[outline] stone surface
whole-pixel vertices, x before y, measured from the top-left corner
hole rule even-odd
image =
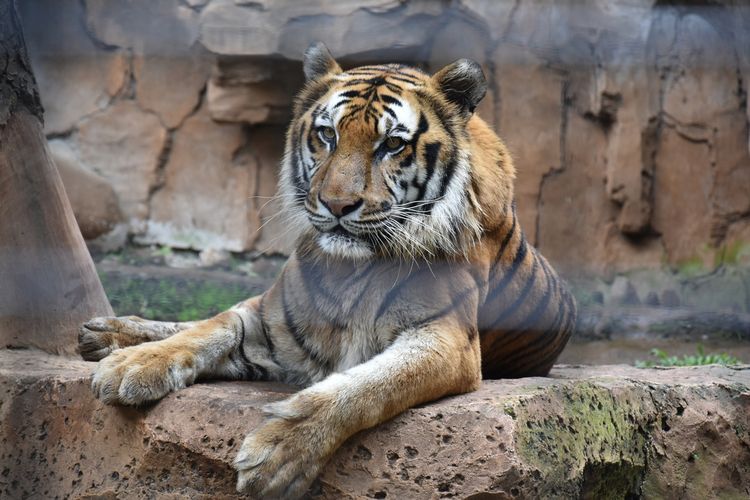
[[[597,367],[558,366],[550,377],[486,382],[473,394],[448,398],[409,410],[389,422],[350,438],[335,455],[311,490],[315,498],[434,498],[438,497],[491,498],[649,497],[670,498],[745,497],[750,491],[750,367],[711,367],[667,369],[638,369],[621,365]],[[138,498],[165,495],[199,498],[236,498],[231,461],[245,433],[261,422],[262,404],[285,397],[292,389],[277,384],[226,382],[194,385],[144,409],[106,407],[92,397],[89,387],[93,364],[26,351],[0,351],[0,492],[9,498],[51,496]]]
[[[680,306],[680,300],[679,296],[675,290],[671,289],[668,289],[663,291],[660,297],[660,303],[665,307],[671,308]]]
[[[725,15],[710,12],[692,12],[679,17],[674,28],[674,38],[670,54],[674,59],[669,64],[678,66],[679,70],[669,73],[666,81],[664,99],[664,111],[677,121],[685,125],[705,123],[707,118],[712,119],[716,116],[740,109],[740,98],[738,94],[737,67],[736,55],[732,43],[721,34],[721,27],[713,24]]]
[[[691,135],[679,126],[665,128],[661,134],[661,143],[656,158],[656,171],[654,177],[654,189],[663,194],[654,201],[653,227],[661,233],[670,262],[681,263],[697,258],[707,266],[712,256],[699,253],[702,248],[696,248],[695,241],[706,241],[710,239],[713,210],[710,195],[713,178],[711,169],[712,153],[709,140],[702,140],[701,136]]]
[[[82,2],[45,0],[37,2],[23,2],[19,5],[29,52],[45,110],[44,117],[46,133],[62,133],[70,131],[86,116],[99,110],[108,105],[112,97],[121,91],[126,81],[128,72],[127,57],[120,52],[102,50],[90,39],[81,22],[83,14]]]
[[[112,231],[116,226],[124,221],[123,215],[120,209],[114,189],[104,178],[82,167],[77,161],[73,153],[65,142],[58,140],[52,140],[49,144],[53,159],[57,167],[61,177],[79,227],[83,236],[87,240],[93,239]]]
[[[733,267],[724,267],[714,272],[686,281],[681,291],[682,299],[684,305],[707,310],[719,310],[750,311],[750,269]]]
[[[120,2],[108,0],[86,0],[86,24],[96,38],[107,45],[132,49],[136,54],[157,55],[163,56],[185,54],[198,38],[198,15],[193,9],[177,0],[162,0],[155,2]]]
[[[304,82],[301,64],[281,61],[260,61],[256,58],[246,57],[218,57],[214,66],[211,78],[208,85],[207,94],[208,109],[213,119],[222,122],[242,122],[250,124],[259,124],[270,123],[286,125],[291,117],[290,103],[294,95]]]
[[[499,124],[498,131],[513,155],[517,171],[515,193],[520,222],[530,240],[535,244],[538,240],[537,229],[539,213],[540,192],[545,178],[563,167],[560,136],[562,132],[563,112],[563,80],[561,74],[527,50],[508,44],[499,46],[493,55],[494,66],[501,69],[497,77],[499,88]],[[538,123],[545,123],[539,128]]]
[[[554,263],[566,260],[571,270],[581,268],[589,262],[598,260],[602,255],[593,253],[598,250],[596,229],[604,225],[609,218],[608,214],[597,209],[603,205],[604,194],[600,187],[602,183],[602,173],[598,166],[602,164],[603,147],[605,143],[605,137],[598,129],[576,115],[572,115],[568,127],[568,132],[572,137],[565,140],[580,146],[566,153],[565,168],[559,172],[546,178],[544,184],[540,186],[541,196],[539,210],[548,212],[538,220],[537,244],[543,254]],[[591,242],[578,255],[568,256],[565,248],[569,248],[581,237]],[[577,185],[578,193],[571,193],[569,185]],[[548,210],[547,206],[556,208]]]
[[[338,57],[372,53],[374,48],[381,57],[408,59],[420,54],[432,31],[439,26],[442,9],[440,4],[424,0],[405,2],[390,0],[351,0],[321,3],[304,3],[289,1],[236,2],[232,0],[214,0],[201,13],[201,41],[211,51],[221,55],[263,56],[271,54],[298,61],[312,40],[323,40]]]
[[[184,54],[148,55],[139,55],[134,57],[134,75],[136,82],[135,92],[137,101],[142,109],[155,112],[167,128],[176,128],[199,105],[201,93],[204,89],[210,73],[211,63],[211,56],[197,47]]]
[[[609,300],[612,304],[619,305],[639,305],[640,301],[636,290],[633,284],[626,278],[622,276],[618,276],[613,282],[610,293]]]
[[[604,306],[590,304],[580,308],[580,320],[572,341],[580,343],[597,340],[616,341],[609,346],[615,351],[620,341],[639,343],[643,346],[641,355],[647,354],[649,345],[656,342],[663,342],[660,346],[670,352],[686,348],[693,355],[698,343],[706,342],[715,346],[717,350],[726,351],[737,356],[741,359],[750,359],[743,356],[750,353],[750,314],[730,311],[702,311],[686,306],[681,307],[677,304],[673,304],[668,307],[657,307],[630,305],[615,305],[611,304]],[[607,363],[616,358],[589,358],[590,363]],[[712,351],[713,347],[707,347],[706,351]],[[666,291],[663,296],[670,295]]]
[[[716,150],[715,163],[715,183],[713,187],[712,200],[719,217],[712,230],[712,234],[719,239],[726,238],[728,226],[744,218],[744,223],[749,222],[750,208],[750,196],[748,196],[748,186],[750,186],[750,159],[749,120],[736,110],[718,117],[713,122],[716,126],[713,146]]]
[[[82,162],[89,168],[103,177],[111,184],[118,196],[123,213],[128,220],[139,221],[147,220],[149,214],[148,203],[151,192],[158,180],[158,169],[160,165],[160,157],[167,141],[167,133],[156,116],[143,111],[132,101],[121,101],[83,121],[80,125],[74,141]]]
[[[277,194],[276,189],[281,158],[280,153],[283,149],[284,131],[283,127],[264,127],[256,129],[250,138],[248,149],[253,155],[259,167],[257,188],[254,200],[254,205],[260,217],[261,222],[258,238],[255,242],[255,248],[259,251],[266,254],[288,254],[293,250],[296,239],[296,221],[291,219],[282,209],[284,199]]]
[[[189,117],[175,134],[168,161],[165,166],[163,183],[151,197],[150,216],[146,234],[139,238],[141,242],[165,244],[179,248],[205,249],[210,247],[236,251],[241,251],[252,246],[259,223],[253,207],[256,183],[257,169],[250,156],[238,154],[247,140],[241,125],[231,124],[218,125],[212,121],[204,105],[197,113]]]
[[[219,122],[242,122],[251,124],[268,123],[287,123],[291,117],[289,103],[293,95],[276,81],[272,80],[243,85],[221,86],[213,79],[208,83],[207,98],[209,111],[213,119]]]

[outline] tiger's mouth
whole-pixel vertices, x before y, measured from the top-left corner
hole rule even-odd
[[[338,224],[329,229],[319,231],[318,243],[325,252],[331,255],[347,258],[360,259],[370,258],[373,254],[373,250],[370,244],[359,236],[349,231],[340,224]]]
[[[314,222],[313,225],[317,231],[322,236],[327,236],[330,238],[343,241],[350,240],[360,240],[357,234],[349,230],[340,223],[334,223],[327,225],[315,224]]]
[[[356,239],[356,236],[345,228],[340,224],[338,224],[331,229],[324,232],[341,237],[346,237]]]

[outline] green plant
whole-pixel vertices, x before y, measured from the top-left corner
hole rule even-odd
[[[167,246],[160,246],[151,253],[155,256],[165,258],[173,254],[173,250],[171,247]]]
[[[692,355],[684,355],[681,357],[671,356],[661,349],[655,348],[650,351],[650,355],[656,357],[658,360],[650,360],[644,361],[638,359],[635,363],[636,367],[645,368],[656,366],[696,366],[714,364],[729,365],[733,365],[741,363],[739,359],[726,353],[712,353],[706,354],[702,345],[700,343],[696,349],[696,354]]]
[[[135,315],[147,318],[168,321],[189,321],[207,318],[229,308],[237,303],[261,292],[253,284],[217,282],[198,279],[187,279],[179,277],[129,275],[114,272],[100,274],[100,279],[116,315]]]
[[[709,271],[705,268],[703,260],[701,257],[696,256],[689,259],[686,259],[678,263],[677,268],[678,274],[685,278],[693,278],[705,274]]]

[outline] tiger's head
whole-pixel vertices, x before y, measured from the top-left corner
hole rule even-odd
[[[293,119],[288,131],[280,184],[282,195],[293,212],[314,228],[313,239],[324,253],[335,256],[358,259],[376,256],[427,257],[448,253],[460,253],[478,239],[483,229],[479,189],[472,177],[472,140],[466,127],[477,105],[485,94],[487,85],[480,65],[467,59],[458,60],[431,76],[415,68],[393,64],[359,67],[344,72],[321,42],[311,46],[304,55],[304,71],[307,82],[295,101]]]

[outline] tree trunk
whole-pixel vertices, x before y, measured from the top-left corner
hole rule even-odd
[[[0,131],[0,348],[36,347],[52,353],[73,354],[76,350],[78,326],[91,317],[113,314],[74,217],[60,177],[50,155],[42,128],[42,110],[33,74],[30,67],[14,0],[0,0]]]

